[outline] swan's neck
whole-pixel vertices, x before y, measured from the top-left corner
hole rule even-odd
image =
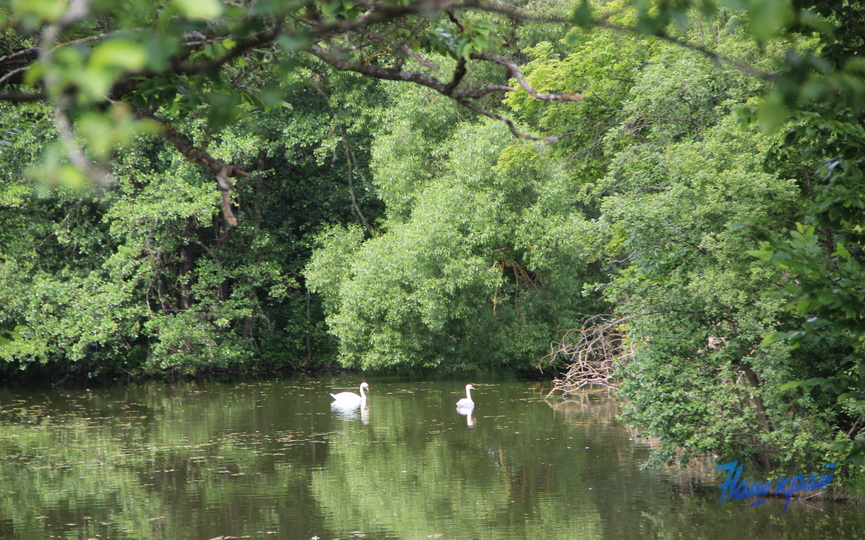
[[[471,401],[471,397],[470,393],[471,389],[470,387],[466,387],[467,400]]]
[[[363,385],[361,385],[359,389],[360,391],[360,395],[362,400],[364,400],[366,399]]]

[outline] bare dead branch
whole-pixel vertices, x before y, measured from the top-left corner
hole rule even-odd
[[[227,223],[228,223],[232,226],[237,226],[237,221],[231,208],[230,190],[234,188],[228,176],[233,167],[225,163],[219,173],[217,173],[216,178],[217,185],[222,197],[222,205],[223,215]]]
[[[569,366],[561,378],[554,379],[554,388],[548,393],[547,397],[559,392],[565,395],[573,394],[587,386],[599,386],[609,388],[617,388],[618,384],[614,377],[614,373],[617,363],[626,360],[632,352],[623,349],[623,337],[617,328],[624,320],[613,319],[608,315],[598,315],[587,319],[581,327],[566,331],[560,342],[552,344],[551,351],[544,359],[553,363],[564,361]]]
[[[24,72],[30,67],[28,66],[23,66],[8,72],[0,78],[0,84],[4,85],[14,81],[14,82],[18,83],[22,77]]]
[[[0,57],[0,73],[2,73],[2,77],[0,77],[0,84],[20,84],[23,80],[23,74],[30,66],[34,62],[38,59],[39,51],[37,47],[31,47]]]

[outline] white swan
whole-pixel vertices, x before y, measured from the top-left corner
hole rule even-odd
[[[330,394],[333,399],[332,405],[343,408],[348,407],[356,407],[366,403],[366,397],[364,390],[369,390],[370,388],[366,382],[362,382],[359,387],[360,395],[352,392],[342,392],[335,394]]]
[[[473,409],[475,403],[472,401],[470,391],[475,388],[472,384],[468,384],[465,386],[466,392],[466,397],[461,399],[457,401],[457,409]]]

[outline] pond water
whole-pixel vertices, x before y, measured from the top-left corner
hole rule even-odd
[[[0,537],[19,540],[52,538],[183,539],[241,538],[264,539],[412,539],[735,538],[858,538],[865,529],[861,506],[793,500],[782,517],[783,499],[750,508],[745,500],[718,503],[724,475],[712,463],[683,470],[640,470],[650,446],[616,420],[617,404],[604,393],[588,393],[575,401],[545,400],[547,383],[513,380],[414,380],[406,378],[367,377],[371,388],[366,408],[346,412],[332,409],[329,392],[358,389],[357,375],[232,383],[149,384],[114,388],[45,391],[3,390],[0,399]],[[458,414],[455,405],[466,382],[475,382],[475,410],[469,415]]]

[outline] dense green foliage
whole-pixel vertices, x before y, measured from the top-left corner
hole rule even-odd
[[[411,168],[399,158],[416,159],[405,147],[430,144],[415,137],[403,137],[402,127],[421,115],[447,119],[448,102],[423,105],[412,96],[390,120],[396,129],[377,140],[372,152],[380,156],[386,147],[391,161],[375,165],[376,183],[387,200],[408,201],[408,212],[398,203],[387,206],[397,210],[385,222],[384,233],[361,244],[360,230],[332,230],[325,238],[325,249],[315,253],[306,273],[312,287],[322,290],[329,303],[330,323],[339,339],[344,363],[368,368],[398,364],[409,365],[509,366],[523,368],[537,361],[560,328],[598,308],[578,294],[589,273],[578,253],[579,242],[570,219],[577,194],[574,182],[557,163],[547,161],[544,150],[533,145],[513,145],[513,139],[497,124],[463,122],[437,145],[434,163],[414,167],[415,174],[428,176],[409,180],[393,172]],[[414,127],[411,133],[436,134]]]
[[[799,148],[804,159],[812,167],[799,177],[809,205],[800,222],[783,234],[767,233],[769,240],[751,254],[775,264],[788,278],[783,291],[792,315],[790,322],[766,338],[769,343],[790,343],[804,351],[819,351],[820,356],[829,360],[819,371],[797,371],[782,388],[792,394],[831,399],[829,410],[839,413],[837,439],[831,449],[860,464],[865,460],[865,442],[860,426],[865,416],[865,323],[863,277],[863,217],[865,213],[862,184],[863,115],[865,111],[861,98],[865,85],[862,76],[862,20],[865,8],[859,1],[837,6],[830,3],[815,2],[811,8],[832,25],[832,33],[824,39],[819,54],[797,57],[793,75],[814,93],[803,103],[798,103],[784,143],[789,148]],[[784,96],[786,105],[795,97],[797,86],[788,79],[779,81],[779,94]]]
[[[346,367],[563,368],[550,343],[602,313],[622,336],[617,375],[628,421],[661,440],[657,460],[708,454],[772,465],[805,462],[826,451],[844,454],[861,429],[865,399],[862,158],[863,82],[861,5],[756,0],[749,2],[531,2],[527,4],[394,2],[363,6],[347,2],[132,2],[121,11],[114,0],[1,4],[0,143],[0,353],[6,372],[96,376],[317,368],[335,359]]]
[[[47,362],[56,376],[68,371],[87,376],[147,373],[192,373],[225,369],[264,370],[309,367],[322,360],[331,346],[320,320],[318,302],[306,293],[299,273],[310,251],[317,224],[326,221],[355,221],[346,175],[354,171],[347,165],[344,145],[352,149],[352,160],[366,160],[367,117],[352,112],[352,106],[374,102],[376,89],[353,77],[336,77],[329,88],[340,88],[341,112],[337,118],[323,93],[308,94],[314,83],[301,79],[282,107],[266,114],[252,111],[245,120],[208,141],[211,153],[255,168],[256,176],[237,187],[239,227],[229,227],[219,214],[219,194],[201,181],[194,165],[153,136],[142,136],[114,159],[114,188],[82,191],[68,187],[40,188],[25,174],[26,158],[36,159],[40,145],[54,137],[49,121],[22,121],[40,110],[4,110],[4,125],[16,127],[5,131],[6,143],[17,152],[4,152],[3,260],[2,323],[6,339],[0,351],[10,370]],[[361,210],[374,216],[379,205],[368,197],[361,175],[351,182]],[[345,137],[333,136],[337,125]]]

